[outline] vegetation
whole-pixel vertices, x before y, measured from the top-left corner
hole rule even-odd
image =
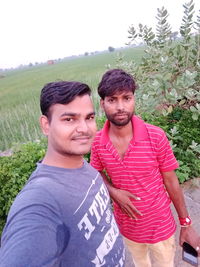
[[[13,155],[9,157],[0,157],[0,193],[1,191],[0,198],[0,234],[4,224],[10,207],[14,199],[18,193],[22,188],[26,182],[28,178],[35,168],[38,161],[41,160],[44,155],[46,147],[46,141],[39,141],[41,142],[30,143],[19,145],[15,147]]]
[[[200,10],[195,21],[194,18],[194,4],[193,0],[183,5],[184,13],[180,30],[180,36],[179,40],[173,40],[177,38],[177,33],[172,33],[170,24],[167,22],[168,14],[167,10],[163,6],[160,10],[158,8],[156,34],[152,29],[145,25],[139,24],[138,32],[133,25],[129,29],[130,44],[140,39],[146,47],[140,64],[124,60],[123,57],[118,58],[118,67],[126,69],[135,76],[139,88],[136,93],[136,97],[137,113],[139,114],[149,122],[158,125],[166,130],[176,156],[180,163],[180,167],[178,171],[179,179],[181,183],[190,178],[200,176],[200,137],[199,133],[200,125]]]
[[[139,24],[138,32],[133,25],[129,29],[129,33],[130,43],[134,42],[141,38],[146,47],[145,54],[140,65],[134,63],[128,62],[121,58],[120,58],[118,63],[121,67],[126,68],[135,76],[139,86],[137,97],[138,110],[141,111],[155,112],[161,111],[162,114],[166,115],[170,113],[174,107],[179,106],[182,108],[189,108],[193,114],[193,119],[196,120],[200,117],[200,32],[200,10],[195,21],[194,18],[194,4],[192,0],[184,5],[183,4],[184,12],[181,26],[180,27],[180,40],[174,41],[175,34],[171,32],[171,27],[167,21],[168,17],[168,12],[164,7],[158,9],[156,34],[152,29],[145,25]]]
[[[13,144],[21,142],[33,141],[41,138],[42,136],[39,128],[38,119],[40,114],[39,101],[39,95],[41,89],[45,83],[57,80],[78,80],[89,84],[93,90],[93,97],[97,111],[98,112],[99,103],[97,95],[96,88],[100,78],[107,68],[109,64],[114,64],[119,53],[123,53],[127,60],[132,59],[137,62],[141,59],[144,48],[137,47],[139,48],[132,48],[117,50],[111,53],[107,52],[101,53],[94,55],[78,57],[61,61],[52,65],[40,65],[9,71],[5,73],[5,77],[0,80],[0,152],[10,148]]]
[[[179,162],[180,167],[177,171],[178,178],[181,183],[191,178],[200,176],[200,137],[199,133],[200,125],[200,120],[195,122],[191,118],[192,113],[188,110],[184,110],[176,107],[172,112],[166,116],[156,116],[149,113],[143,113],[143,119],[164,129],[167,133],[168,137],[170,140],[176,157]],[[20,191],[35,168],[37,162],[43,158],[46,148],[46,140],[41,138],[41,141],[28,143],[15,146],[12,156],[8,157],[0,157],[0,204],[1,208],[0,213],[0,234],[4,224],[10,207],[14,199],[18,193]],[[102,128],[105,121],[105,116],[97,117],[97,124],[99,129]],[[90,156],[90,152],[85,157],[89,162]]]
[[[164,129],[169,139],[175,155],[179,163],[179,168],[176,172],[180,183],[182,183],[191,178],[200,177],[200,137],[199,133],[200,125],[200,120],[194,121],[192,118],[192,113],[190,110],[182,109],[179,107],[175,107],[173,111],[166,116],[162,115],[156,116],[155,114],[143,113],[143,119],[150,123],[158,126]]]
[[[136,93],[137,102],[136,113],[148,122],[163,128],[166,132],[173,148],[176,157],[181,167],[177,171],[180,183],[192,178],[200,176],[200,137],[199,133],[200,123],[200,14],[194,21],[194,5],[192,0],[184,5],[184,14],[180,30],[180,39],[176,40],[179,34],[171,32],[171,27],[167,21],[168,13],[164,7],[158,10],[158,22],[156,34],[149,27],[139,24],[138,33],[132,25],[129,30],[131,43],[139,37],[143,42],[146,48],[137,48],[123,49],[120,54],[116,50],[111,53],[98,54],[67,60],[48,66],[32,66],[25,69],[7,72],[5,77],[0,80],[0,129],[0,151],[12,147],[14,142],[21,143],[26,142],[27,144],[16,145],[12,157],[0,157],[0,207],[0,231],[4,224],[10,206],[16,195],[23,186],[34,169],[37,161],[41,159],[45,153],[46,143],[41,137],[38,124],[39,110],[38,100],[40,91],[45,83],[57,80],[77,80],[88,83],[93,90],[93,98],[98,115],[97,120],[98,128],[102,128],[105,119],[99,108],[96,87],[102,74],[110,67],[120,67],[129,71],[135,76],[139,88]],[[39,139],[40,141],[27,143],[27,141],[33,141]],[[90,153],[85,157],[89,161]]]
[[[10,207],[15,197],[22,188],[35,168],[37,163],[44,155],[46,147],[46,143],[41,134],[39,127],[38,119],[40,114],[39,101],[39,97],[40,91],[44,84],[51,81],[60,80],[77,80],[88,83],[93,90],[93,96],[98,114],[100,114],[100,110],[98,110],[98,101],[96,93],[96,88],[100,78],[107,68],[109,64],[114,64],[119,53],[123,52],[127,60],[134,57],[136,62],[140,60],[143,53],[143,48],[134,48],[115,51],[111,53],[106,52],[101,54],[79,57],[50,65],[34,66],[5,72],[5,77],[0,80],[0,152],[12,148],[13,152],[12,156],[8,157],[4,156],[0,158],[0,236]],[[105,117],[98,117],[97,124],[102,127]],[[89,161],[90,153],[85,157]]]

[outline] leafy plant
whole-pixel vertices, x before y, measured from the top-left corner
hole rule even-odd
[[[195,122],[191,119],[193,113],[189,110],[184,110],[176,107],[171,113],[166,116],[147,113],[142,114],[143,119],[148,122],[163,128],[166,132],[173,148],[176,157],[179,162],[180,166],[177,172],[180,183],[192,178],[200,176],[200,137],[199,133],[200,125],[200,119]],[[25,184],[30,175],[36,167],[36,163],[43,158],[46,148],[46,140],[41,140],[41,141],[15,146],[12,156],[8,157],[0,157],[0,207],[1,205],[0,214],[0,233],[4,225],[10,207],[15,197]],[[106,119],[104,115],[100,117],[97,117],[97,121],[98,129],[101,129]],[[90,152],[84,158],[89,162],[90,160]]]
[[[140,112],[154,112],[156,110],[166,116],[172,111],[174,107],[179,106],[183,108],[190,108],[193,113],[192,119],[197,120],[200,113],[199,105],[200,99],[200,65],[199,61],[200,55],[200,14],[194,22],[194,5],[193,0],[183,5],[184,13],[180,29],[180,35],[179,40],[174,40],[177,36],[177,34],[171,32],[171,27],[168,21],[168,11],[163,7],[157,10],[157,22],[156,33],[153,32],[152,29],[145,25],[144,26],[140,23],[137,30],[132,24],[128,30],[130,43],[136,43],[142,40],[143,44],[146,45],[145,54],[142,61],[139,65],[129,63],[128,65],[121,59],[117,61],[118,66],[126,69],[134,75],[139,86],[139,90],[137,90],[137,107]]]
[[[179,168],[177,169],[177,173],[180,183],[182,183],[187,180],[196,177],[200,177],[200,136],[199,132],[200,126],[200,120],[194,121],[192,119],[192,112],[189,110],[184,110],[177,106],[171,113],[166,116],[158,116],[147,113],[142,114],[143,119],[152,124],[156,125],[160,127],[165,131],[170,142],[177,160],[179,161]]]
[[[0,208],[1,206],[0,213],[0,231],[1,233],[1,228],[5,222],[9,209],[15,197],[25,184],[30,175],[36,167],[36,163],[43,158],[46,148],[46,140],[36,142],[19,145],[14,149],[12,156],[6,157],[0,157]]]
[[[159,126],[165,130],[169,139],[176,157],[180,164],[177,174],[181,183],[191,178],[200,176],[200,155],[199,151],[200,141],[200,136],[199,132],[200,126],[200,61],[200,15],[197,15],[196,21],[194,21],[194,4],[192,0],[183,5],[184,12],[180,29],[180,36],[177,40],[178,33],[171,32],[171,27],[168,21],[168,11],[163,7],[157,10],[157,22],[156,33],[149,27],[140,23],[137,30],[133,25],[128,29],[130,44],[142,41],[145,46],[145,53],[139,66],[132,61],[127,62],[120,56],[117,61],[116,66],[125,69],[134,76],[138,84],[139,90],[136,91],[136,112],[140,115],[148,122]]]
[[[198,120],[198,118],[200,115],[200,104],[196,103],[196,105],[195,106],[191,106],[190,109],[193,114],[192,115],[193,120]]]
[[[180,183],[184,183],[186,181],[190,179],[190,168],[188,166],[184,165],[185,164],[181,161],[179,161],[179,168],[180,169],[176,170],[177,177],[178,175],[179,181]]]

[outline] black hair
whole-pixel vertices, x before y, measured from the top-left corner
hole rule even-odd
[[[134,94],[136,87],[137,87],[135,82],[132,76],[123,70],[121,69],[111,69],[113,70],[108,70],[103,76],[98,86],[98,92],[99,96],[103,99],[107,96],[111,96],[117,92],[127,91],[131,91]]]
[[[80,82],[70,81],[56,81],[58,82],[54,82],[48,83],[42,88],[40,98],[40,106],[42,114],[46,116],[50,119],[51,119],[50,108],[55,104],[67,104],[74,100],[76,96],[81,96],[86,94],[90,95],[91,94],[91,90],[88,85]]]

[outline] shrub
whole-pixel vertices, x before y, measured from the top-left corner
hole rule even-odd
[[[147,122],[158,126],[164,129],[170,141],[175,155],[180,165],[179,169],[176,171],[180,182],[181,183],[191,178],[200,176],[200,137],[199,133],[200,125],[200,120],[194,121],[192,119],[192,112],[189,110],[183,110],[179,108],[175,108],[172,112],[166,116],[160,115],[159,116],[148,113],[143,113],[141,117]],[[11,205],[18,192],[22,189],[30,175],[36,167],[36,163],[43,158],[46,150],[46,141],[44,139],[38,142],[34,142],[20,145],[17,148],[16,146],[12,156],[8,157],[0,157],[0,235],[5,222],[6,218]],[[102,128],[106,118],[103,116],[97,118],[97,124],[98,130]],[[90,152],[84,157],[89,163],[90,157]]]
[[[0,208],[1,206],[0,213],[0,233],[4,224],[10,207],[15,197],[25,184],[30,175],[36,167],[36,163],[41,160],[44,155],[46,147],[46,142],[43,140],[38,142],[30,143],[20,145],[14,149],[13,155],[9,157],[0,157]]]
[[[176,171],[179,179],[179,182],[182,183],[187,180],[196,177],[200,177],[200,137],[199,133],[200,125],[200,118],[196,121],[192,120],[193,113],[189,110],[182,109],[177,106],[171,113],[166,116],[158,116],[150,114],[145,113],[142,115],[143,119],[150,123],[158,126],[165,130],[170,141],[175,155],[180,165],[179,169]]]
[[[125,62],[122,58],[118,58],[117,65],[129,71],[135,77],[139,88],[136,92],[137,98],[136,104],[140,111],[154,112],[155,109],[164,115],[168,115],[176,106],[184,107],[185,105],[193,114],[192,119],[197,121],[200,116],[200,70],[199,66],[200,54],[200,10],[198,11],[196,19],[194,16],[195,10],[195,5],[193,0],[183,5],[184,10],[183,15],[182,22],[179,29],[180,33],[178,40],[174,40],[178,37],[178,32],[172,32],[170,24],[168,22],[168,11],[163,7],[157,10],[156,21],[157,19],[156,31],[146,25],[140,23],[137,28],[131,25],[128,32],[129,34],[130,44],[136,44],[142,42],[145,46],[144,55],[139,65],[133,61]]]

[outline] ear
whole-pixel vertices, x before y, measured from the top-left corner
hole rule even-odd
[[[45,136],[48,136],[50,123],[48,119],[45,115],[42,115],[40,118],[40,126],[42,131]]]
[[[104,109],[104,100],[102,99],[100,99],[100,105],[102,109],[103,111]]]

